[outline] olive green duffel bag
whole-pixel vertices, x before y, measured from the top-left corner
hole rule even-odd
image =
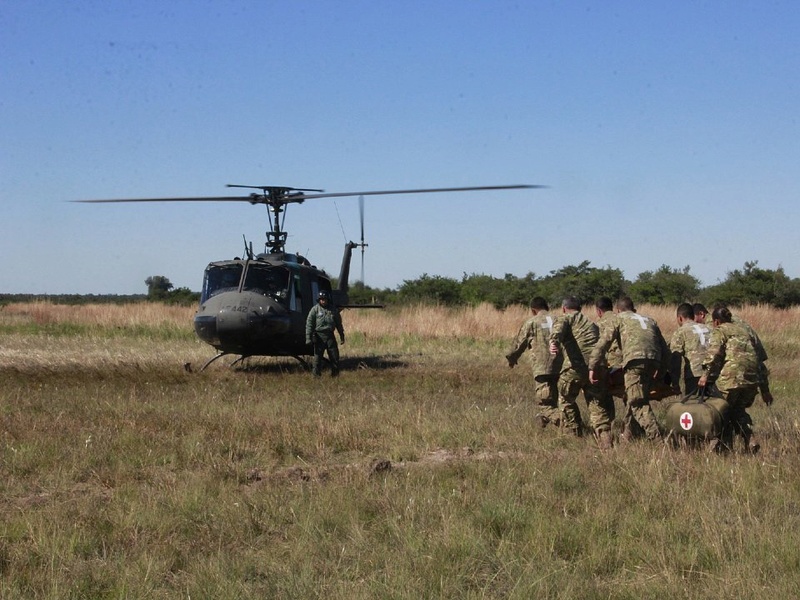
[[[703,389],[694,394],[684,397],[681,401],[671,404],[666,410],[666,428],[672,435],[697,440],[703,439],[708,440],[719,438],[721,434],[727,415],[729,405],[723,398],[713,395],[708,395],[708,390]]]

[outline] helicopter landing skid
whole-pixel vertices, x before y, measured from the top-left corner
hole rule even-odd
[[[231,353],[223,352],[216,355],[210,359],[205,362],[198,372],[200,372],[204,371],[207,367],[218,359],[230,354]],[[241,360],[241,357],[240,359],[237,360]]]
[[[293,355],[293,359],[294,357],[306,370],[310,368],[310,366],[306,360],[302,358],[298,355]]]
[[[246,359],[250,357],[250,355],[242,355],[237,359],[230,364],[231,369],[232,368],[238,364],[241,363]]]
[[[225,356],[232,355],[235,353],[221,352],[205,362],[198,372],[202,372],[215,361]],[[293,355],[292,357],[298,361],[305,369],[309,369],[310,367],[309,363],[299,355]],[[242,355],[228,366],[233,367],[250,357],[252,355]]]

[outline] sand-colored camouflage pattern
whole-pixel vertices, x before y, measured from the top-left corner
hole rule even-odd
[[[757,388],[761,381],[760,362],[758,358],[758,354],[749,331],[741,322],[722,323],[712,330],[708,350],[702,365],[710,380],[714,381],[719,390],[725,392],[732,389]]]

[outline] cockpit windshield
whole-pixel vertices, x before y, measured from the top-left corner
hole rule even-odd
[[[222,265],[210,265],[206,270],[201,298],[201,303],[220,293],[228,291],[237,291],[243,269],[243,264],[239,263],[233,263]]]
[[[256,292],[272,298],[285,305],[287,298],[287,293],[289,281],[289,270],[283,267],[264,265],[250,262],[245,277],[243,291],[247,291]]]
[[[283,304],[287,302],[289,283],[289,270],[283,267],[274,266],[253,261],[247,263],[247,269],[242,287],[242,291],[256,292],[274,299]],[[222,292],[238,291],[245,263],[237,262],[222,264],[211,264],[206,270],[205,277],[201,299],[201,303]]]

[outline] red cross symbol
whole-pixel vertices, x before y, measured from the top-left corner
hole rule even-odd
[[[679,422],[682,428],[687,431],[691,429],[693,425],[693,419],[691,413],[685,412],[681,414]]]

